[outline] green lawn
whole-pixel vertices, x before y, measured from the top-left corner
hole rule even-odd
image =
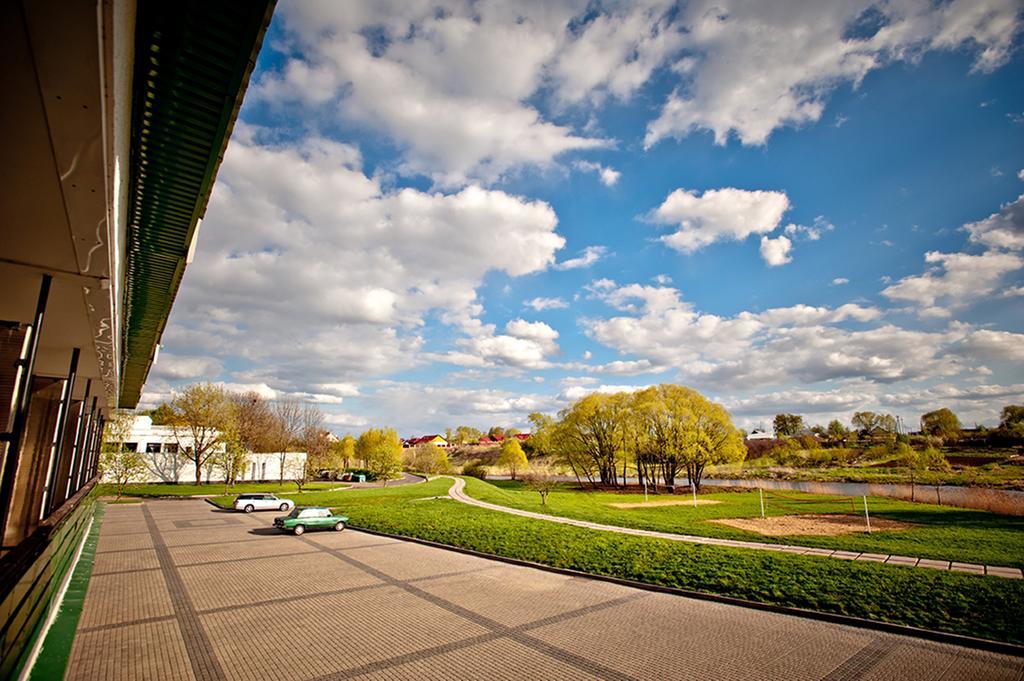
[[[392,488],[310,493],[301,502],[329,506],[349,516],[354,526],[424,539],[494,554],[592,573],[764,602],[849,615],[1007,641],[1024,642],[1024,626],[1019,614],[1024,607],[1024,582],[965,574],[722,547],[706,546],[615,534],[518,517],[460,504],[444,497],[452,481],[443,478],[424,484]],[[476,495],[488,485],[472,485]],[[515,489],[497,491],[515,497]],[[227,503],[231,497],[221,497],[218,502]]]
[[[131,484],[126,486],[123,494],[127,497],[161,497],[186,496],[222,495],[224,491],[224,483],[209,483],[200,485],[192,484]],[[249,482],[237,483],[231,487],[231,493],[235,495],[248,492],[259,492],[278,493],[290,495],[297,493],[298,489],[294,482],[286,482],[282,484],[278,482]],[[346,483],[334,482],[315,482],[305,485],[306,490],[327,490],[339,487],[346,487]],[[116,486],[111,484],[98,485],[100,495],[116,496]]]
[[[700,494],[698,499],[717,500],[718,504],[693,507],[688,505],[631,509],[612,508],[609,503],[643,502],[643,495],[577,491],[567,485],[549,496],[547,506],[541,506],[539,495],[517,482],[505,481],[486,482],[467,477],[467,492],[474,498],[503,506],[620,526],[675,533],[866,552],[886,553],[996,565],[1024,567],[1024,517],[1004,516],[981,511],[918,504],[885,498],[869,497],[869,515],[915,524],[914,529],[833,536],[802,536],[770,537],[710,522],[717,518],[757,517],[761,514],[757,491],[736,491]],[[767,515],[785,515],[793,513],[853,513],[850,502],[803,504],[788,501],[772,502],[769,494],[766,511]],[[787,491],[785,496],[795,500],[830,500],[835,498]],[[688,496],[649,495],[651,500],[679,499],[686,500]],[[856,512],[863,511],[858,499]]]
[[[818,467],[761,466],[746,462],[742,464],[726,465],[710,468],[705,475],[712,479],[770,479],[803,481],[910,484],[912,480],[917,484],[930,485],[978,486],[1005,489],[1024,490],[1024,466],[995,464],[965,467],[948,471],[915,471],[905,467],[842,466]]]

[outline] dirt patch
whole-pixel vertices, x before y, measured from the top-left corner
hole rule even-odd
[[[802,514],[759,518],[745,518],[719,519],[711,521],[739,529],[755,532],[767,536],[814,535],[823,536],[836,536],[845,534],[866,532],[866,524],[863,516],[846,514]],[[879,518],[871,518],[871,530],[905,530],[915,527],[909,523]]]
[[[694,503],[692,499],[688,500],[679,499],[675,500],[664,500],[644,502],[628,503],[613,503],[605,504],[608,506],[621,509],[630,509],[669,506],[692,506]],[[697,499],[697,505],[710,505],[722,503],[719,500]]]

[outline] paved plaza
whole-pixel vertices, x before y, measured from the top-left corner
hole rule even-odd
[[[108,505],[101,531],[93,573],[68,668],[67,679],[530,679],[984,679],[1024,679],[1024,660],[927,641],[647,591],[511,565],[355,531],[309,533],[299,538],[272,530],[272,513],[247,515],[222,512],[201,501],[149,501],[141,505]]]

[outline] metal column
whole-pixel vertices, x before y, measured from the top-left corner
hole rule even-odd
[[[59,482],[57,478],[59,474],[73,390],[77,375],[80,352],[80,348],[73,348],[67,378],[66,378],[57,420],[57,429],[50,460],[40,519],[47,517],[53,510],[53,502],[56,497],[55,492]]]
[[[82,446],[87,420],[86,408],[91,388],[92,379],[87,379],[84,396],[78,411],[75,435],[71,453],[72,461],[64,494],[65,498],[70,498],[80,487],[78,480],[82,466],[84,455]]]
[[[4,536],[9,515],[25,424],[27,419],[31,396],[32,379],[41,331],[52,281],[52,276],[43,274],[35,313],[29,332],[31,336],[27,341],[23,355],[19,362],[17,388],[13,397],[12,412],[13,418],[0,478],[0,537]]]

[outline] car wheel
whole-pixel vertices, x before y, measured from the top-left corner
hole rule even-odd
[[[305,530],[305,529],[303,525],[296,525],[293,530],[294,535],[299,536],[303,534]]]
[[[282,503],[279,508],[280,511],[284,512],[288,511],[289,507],[290,506],[286,503]]]
[[[247,513],[252,513],[254,510],[254,506],[251,504],[249,504],[244,507],[244,512]]]
[[[339,532],[344,530],[346,526],[344,521],[340,521],[334,526],[334,530]]]

